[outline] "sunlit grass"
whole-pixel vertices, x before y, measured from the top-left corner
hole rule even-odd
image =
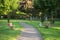
[[[26,22],[26,23],[31,25],[36,28],[37,28],[37,29],[41,34],[44,39],[45,40],[60,40],[60,21],[57,21],[54,25],[47,29],[48,28],[40,27],[39,25],[39,21],[34,21],[32,22]]]
[[[11,23],[12,22],[14,26],[13,30],[10,30],[7,24],[7,20],[0,20],[0,40],[16,40],[17,38],[20,34],[23,27],[20,25],[20,21],[14,20],[12,21],[11,19]]]

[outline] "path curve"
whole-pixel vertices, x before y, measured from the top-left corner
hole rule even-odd
[[[23,29],[21,34],[18,38],[17,40],[43,40],[38,31],[30,25],[27,24],[23,22],[21,22],[21,25],[24,26],[24,29]]]

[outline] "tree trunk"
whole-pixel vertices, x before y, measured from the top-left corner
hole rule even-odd
[[[10,23],[10,16],[8,12],[7,18],[7,22]]]
[[[8,13],[7,17],[8,19],[7,20],[9,29],[13,29],[13,26],[11,22],[10,24],[10,14]]]

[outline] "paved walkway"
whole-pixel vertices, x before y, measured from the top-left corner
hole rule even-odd
[[[24,26],[24,29],[23,29],[21,34],[20,37],[19,36],[17,40],[42,40],[41,36],[40,35],[36,29],[29,25],[25,23],[21,23],[22,26]]]

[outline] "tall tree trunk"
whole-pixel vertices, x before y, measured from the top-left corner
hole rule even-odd
[[[8,13],[7,17],[8,19],[7,20],[9,29],[13,29],[13,25],[14,24],[10,23],[10,13]]]
[[[10,23],[10,16],[8,12],[7,18],[7,22]]]

